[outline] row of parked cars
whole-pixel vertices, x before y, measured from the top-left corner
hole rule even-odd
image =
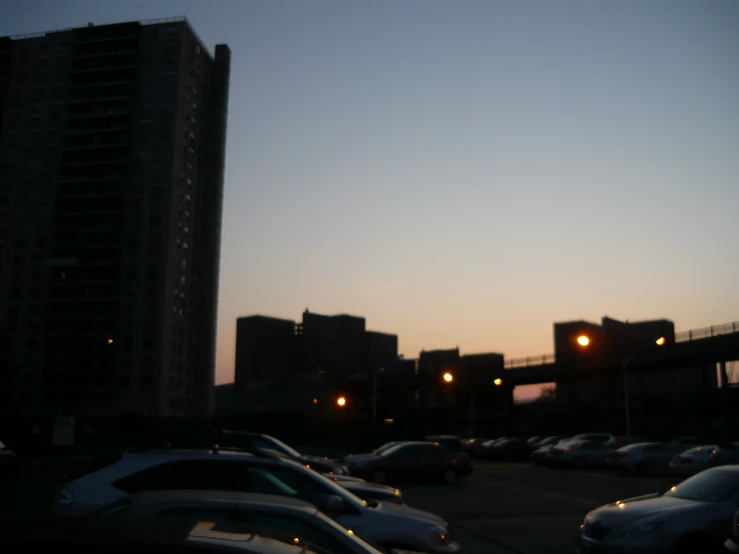
[[[641,474],[654,470],[669,471],[686,479],[664,492],[620,500],[595,509],[586,515],[577,535],[577,554],[619,553],[652,554],[707,554],[730,551],[739,553],[739,453],[739,443],[714,444],[697,437],[680,437],[670,442],[655,442],[643,437],[618,437],[603,433],[589,433],[568,437],[551,436],[526,439],[503,438],[492,440],[467,439],[462,446],[470,452],[489,459],[524,460],[529,457],[534,464],[561,467],[611,467],[623,473],[635,472]]]
[[[739,443],[712,443],[697,437],[679,437],[670,442],[653,441],[645,437],[620,437],[605,433],[585,433],[571,437],[553,436],[524,439],[504,437],[497,439],[466,439],[462,447],[473,455],[488,459],[516,461],[530,460],[537,465],[580,468],[596,467],[601,468],[612,468],[624,473],[644,474],[655,471],[667,471],[677,475],[690,476],[709,467],[739,463]]]
[[[141,548],[148,551],[169,552],[165,542],[201,548],[203,553],[239,550],[242,554],[300,553],[333,554],[378,554],[419,552],[430,554],[457,554],[460,550],[444,518],[406,505],[400,490],[384,483],[408,476],[450,482],[471,471],[469,455],[451,450],[438,442],[414,441],[387,445],[371,453],[339,459],[305,455],[267,434],[219,431],[200,437],[179,437],[162,446],[144,445],[111,457],[98,459],[77,473],[70,473],[54,497],[52,521],[28,524],[6,521],[0,532],[0,552],[28,551],[36,540],[38,546],[71,547],[80,552],[95,549]]]

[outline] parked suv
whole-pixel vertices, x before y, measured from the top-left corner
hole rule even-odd
[[[451,554],[460,551],[459,544],[451,540],[447,523],[439,516],[403,505],[373,501],[363,501],[330,479],[296,462],[238,452],[211,450],[153,450],[145,453],[125,453],[116,462],[80,477],[62,487],[56,498],[56,512],[63,515],[85,514],[107,504],[141,492],[178,489],[247,492],[278,495],[301,499],[309,502],[347,528],[352,529],[362,537],[383,547],[413,550],[436,554]]]

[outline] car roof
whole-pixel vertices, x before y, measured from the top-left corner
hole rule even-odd
[[[220,503],[235,503],[252,504],[263,506],[285,507],[305,511],[309,513],[315,513],[316,507],[309,503],[300,499],[283,496],[266,494],[210,490],[197,490],[179,489],[177,490],[160,490],[148,491],[135,494],[130,497],[134,505],[176,501],[188,501]]]

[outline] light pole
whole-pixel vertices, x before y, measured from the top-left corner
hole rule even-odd
[[[475,431],[475,390],[471,385],[470,387],[469,410],[469,430],[471,438],[474,437]],[[450,372],[445,372],[442,376],[443,383],[448,385],[454,382],[454,374]],[[500,378],[495,378],[492,383],[496,386],[501,386],[504,381]]]
[[[625,356],[621,361],[622,377],[624,393],[624,409],[626,429],[626,434],[627,444],[630,443],[632,433],[630,407],[630,399],[628,379],[628,369],[629,365],[635,356],[644,353],[653,346],[651,344]],[[583,348],[588,347],[591,343],[590,337],[582,335],[577,338],[577,343]],[[663,346],[666,342],[665,337],[659,337],[653,343],[658,347]]]

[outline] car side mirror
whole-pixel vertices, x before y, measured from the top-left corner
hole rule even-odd
[[[343,513],[345,508],[344,500],[340,496],[336,495],[330,495],[326,500],[325,508],[327,512],[332,513]]]

